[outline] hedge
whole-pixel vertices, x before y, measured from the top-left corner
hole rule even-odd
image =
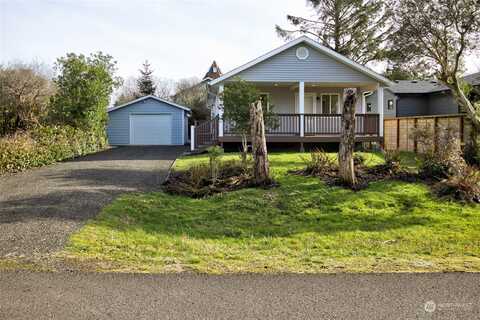
[[[0,138],[0,174],[18,172],[31,168],[51,164],[56,162],[99,151],[105,148],[107,144],[107,140],[104,130],[94,131],[86,131],[68,126],[47,126],[45,127],[39,127],[26,132],[17,133],[11,136]]]

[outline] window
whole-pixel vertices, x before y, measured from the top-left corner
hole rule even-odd
[[[388,100],[387,105],[387,109],[390,110],[394,110],[394,100],[390,100],[392,99]]]
[[[372,103],[367,103],[366,111],[368,112],[372,112]]]
[[[260,101],[262,102],[262,106],[267,106],[267,110],[269,110],[270,106],[270,98],[269,93],[260,93]]]
[[[321,113],[324,114],[335,114],[339,112],[338,110],[339,102],[339,95],[337,94],[322,94],[321,97]]]

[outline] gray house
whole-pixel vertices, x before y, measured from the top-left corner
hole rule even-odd
[[[110,145],[184,145],[188,140],[188,118],[191,112],[189,108],[159,98],[154,96],[146,96],[141,98],[108,110],[108,118],[107,134]]]
[[[225,86],[239,78],[251,83],[256,86],[262,97],[278,116],[278,125],[274,128],[266,128],[267,142],[274,143],[299,143],[340,142],[343,101],[344,88],[356,88],[360,94],[377,91],[377,105],[382,106],[376,110],[367,111],[365,99],[359,99],[357,104],[356,129],[356,141],[379,141],[383,136],[383,119],[384,115],[383,98],[384,89],[394,84],[389,80],[368,68],[353,61],[306,36],[301,36],[228,72],[209,82],[209,94],[216,99],[212,111],[213,118],[212,127],[202,126],[201,130],[211,132],[212,136],[207,140],[222,143],[238,143],[242,138],[233,131],[232,123],[223,120],[223,108],[222,93]]]
[[[384,94],[385,118],[392,117],[420,116],[433,115],[457,114],[462,112],[454,99],[449,88],[435,80],[402,80],[400,81],[395,81],[393,85],[385,89]],[[377,112],[377,100],[376,91],[366,97],[367,111]],[[473,86],[480,86],[480,72],[463,77],[465,81]]]

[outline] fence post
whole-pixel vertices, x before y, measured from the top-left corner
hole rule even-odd
[[[195,149],[195,127],[193,124],[190,128],[191,131],[189,132],[191,133],[190,146],[191,151],[194,151]]]

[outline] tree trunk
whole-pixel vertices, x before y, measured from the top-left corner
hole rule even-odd
[[[250,109],[251,129],[252,151],[254,162],[254,177],[256,185],[266,185],[270,183],[269,167],[266,143],[265,133],[265,129],[262,105],[260,101],[252,104]]]
[[[247,134],[243,133],[241,135],[242,144],[241,157],[242,165],[245,169],[247,167],[248,151],[248,147]]]
[[[356,91],[349,89],[345,91],[344,100],[344,105],[342,119],[342,134],[338,157],[339,165],[339,174],[341,179],[349,186],[354,187],[357,183],[354,167],[354,162],[355,132],[355,115],[356,95]]]

